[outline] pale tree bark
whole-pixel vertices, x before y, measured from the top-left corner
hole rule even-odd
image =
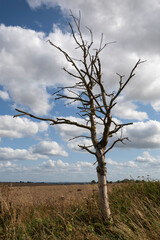
[[[103,151],[101,149],[97,149],[97,163],[98,161],[97,172],[98,180],[99,196],[100,206],[103,218],[107,221],[113,222],[113,221],[112,217],[109,203],[108,190],[107,182],[106,177],[107,171],[105,157]]]
[[[104,220],[111,223],[113,222],[113,219],[111,213],[109,201],[108,192],[108,187],[106,179],[106,175],[104,175],[97,170],[98,181],[99,195],[100,206],[102,215]]]
[[[43,118],[21,110],[15,109],[20,113],[13,117],[24,116],[28,116],[40,120],[50,122],[51,125],[57,125],[61,124],[72,125],[87,130],[89,134],[77,136],[76,138],[86,138],[91,140],[91,145],[78,145],[83,150],[85,150],[96,157],[99,194],[101,212],[104,220],[112,222],[111,209],[110,211],[107,189],[106,172],[107,174],[105,155],[115,146],[117,142],[122,142],[129,139],[121,135],[110,145],[108,145],[109,138],[113,136],[117,136],[117,132],[125,126],[131,125],[132,123],[117,124],[112,118],[112,110],[116,104],[117,99],[118,97],[129,82],[135,75],[135,70],[142,61],[139,59],[131,71],[127,79],[119,74],[118,73],[119,81],[119,86],[117,92],[109,93],[105,90],[102,79],[101,61],[100,60],[99,55],[104,48],[111,43],[103,44],[103,35],[101,36],[100,43],[98,48],[93,48],[93,36],[92,31],[88,28],[90,35],[90,42],[85,41],[82,34],[80,26],[80,15],[77,19],[72,13],[71,16],[75,25],[77,32],[74,32],[72,25],[69,24],[74,41],[77,45],[76,49],[80,49],[83,54],[82,59],[76,59],[72,57],[65,51],[50,40],[48,40],[51,45],[52,46],[63,54],[67,61],[72,67],[74,71],[70,71],[65,68],[62,69],[71,77],[75,79],[75,84],[67,87],[59,87],[55,95],[55,100],[70,100],[69,104],[77,102],[78,115],[84,120],[83,124],[77,121],[72,121],[69,119],[61,117]],[[103,126],[103,133],[99,137],[97,129],[99,125]],[[66,94],[66,90],[71,94],[73,95]]]

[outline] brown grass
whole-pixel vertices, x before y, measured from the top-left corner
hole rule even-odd
[[[84,185],[31,185],[33,184],[12,186],[3,184],[0,188],[0,240],[68,240],[155,240],[160,240],[160,182],[133,182],[126,184],[113,184],[109,185],[110,204],[114,220],[114,224],[110,230],[108,230],[108,223],[104,222],[100,214],[97,192],[97,185],[92,185],[88,184]]]
[[[97,184],[86,184],[82,185],[78,184],[74,185],[39,185],[34,185],[28,184],[28,186],[18,186],[6,185],[4,184],[0,186],[0,200],[4,200],[6,202],[12,202],[12,205],[16,207],[16,206],[20,206],[24,207],[27,206],[31,206],[47,204],[54,204],[58,203],[58,204],[63,201],[67,205],[72,203],[74,202],[79,203],[86,198],[88,198],[93,192],[97,192],[98,189]]]

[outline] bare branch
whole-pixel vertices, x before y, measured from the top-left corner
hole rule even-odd
[[[115,134],[125,126],[131,125],[133,123],[116,124],[112,119],[112,109],[116,104],[116,100],[126,86],[129,82],[135,75],[135,71],[139,64],[146,62],[139,59],[131,71],[127,79],[124,79],[125,76],[118,73],[117,74],[119,77],[119,86],[117,91],[110,94],[108,94],[104,87],[104,84],[102,80],[102,70],[101,61],[99,57],[100,54],[107,45],[115,43],[115,41],[103,44],[103,34],[102,32],[98,48],[93,48],[93,35],[92,30],[87,27],[90,34],[90,40],[86,41],[83,36],[81,29],[81,15],[79,11],[79,17],[77,18],[73,15],[72,11],[70,11],[75,27],[69,23],[70,28],[72,36],[76,45],[76,49],[81,50],[82,56],[80,59],[73,57],[67,52],[57,45],[50,40],[47,41],[56,49],[63,54],[67,62],[71,64],[72,67],[70,71],[64,67],[63,69],[69,76],[73,77],[76,81],[74,85],[66,87],[59,87],[53,95],[55,95],[55,100],[67,100],[67,105],[77,102],[78,104],[77,108],[79,111],[79,116],[85,120],[83,125],[77,121],[72,121],[66,118],[57,118],[55,119],[38,117],[32,114],[16,109],[20,114],[15,115],[14,117],[23,116],[29,116],[36,119],[50,122],[51,125],[65,124],[72,125],[85,129],[90,130],[90,137],[83,135],[72,138],[71,140],[82,137],[91,139],[93,146],[96,152],[99,145],[99,147],[106,153],[113,148],[116,143],[120,141],[123,143],[126,138],[122,138],[122,136],[119,138],[106,150],[108,143],[108,138]],[[99,140],[97,136],[98,134],[97,127],[99,124],[104,126],[101,139]],[[79,145],[80,148],[85,150],[92,154],[96,154],[89,149],[92,146]],[[64,91],[66,90],[72,94],[68,94]],[[112,123],[115,127],[111,130]]]
[[[71,141],[74,140],[78,138],[84,138],[91,139],[91,137],[84,135],[79,135],[81,136],[77,136],[70,139],[67,141]]]
[[[91,131],[91,127],[90,127],[86,125],[81,124],[77,122],[71,121],[67,119],[63,118],[56,118],[58,119],[54,120],[54,123],[50,125],[66,124],[71,125],[72,125],[82,128],[87,129]]]
[[[132,125],[133,123],[117,124],[113,121],[111,122],[114,122],[115,126],[114,130],[110,131],[109,134],[111,136],[116,133],[125,126]]]
[[[64,67],[63,70],[71,76],[75,78],[81,79],[81,77],[76,75],[69,71]]]
[[[53,122],[54,124],[54,120],[49,118],[46,118],[38,117],[34,115],[18,109],[15,109],[16,111],[21,113],[22,114],[14,115],[13,118],[26,115],[27,117],[27,115],[31,117],[32,118],[38,119],[39,120]]]
[[[113,143],[111,146],[111,147],[108,148],[104,153],[104,155],[108,152],[114,147],[117,142],[122,142],[124,145],[124,142],[122,141],[127,140],[129,141],[130,140],[126,137],[123,138],[119,138],[115,141]]]
[[[51,125],[64,124],[72,125],[82,128],[86,129],[91,130],[91,127],[90,127],[86,125],[81,124],[77,122],[71,121],[69,119],[61,118],[57,118],[56,120],[48,118],[46,118],[38,117],[34,115],[23,111],[18,109],[15,110],[19,112],[23,114],[14,115],[14,117],[19,117],[17,116],[23,115],[30,116],[32,118],[39,119],[37,120],[47,121],[51,122]]]
[[[93,164],[93,167],[97,162],[99,161],[95,161]]]
[[[110,107],[112,106],[113,102],[117,98],[128,83],[135,75],[135,73],[134,73],[139,64],[143,63],[146,61],[141,61],[141,59],[139,59],[131,71],[131,72],[128,78],[125,82],[122,82],[122,80],[124,76],[122,76],[118,74],[120,76],[120,80],[119,84],[120,84],[119,88],[115,96],[111,99],[110,103]]]
[[[89,31],[90,32],[91,40],[89,45],[88,46],[88,52],[89,54],[89,49],[90,49],[93,43],[93,34],[90,28],[86,27]]]
[[[125,79],[125,76],[117,73],[119,80],[118,91],[108,94],[104,86],[102,79],[103,74],[101,65],[100,54],[106,46],[116,42],[103,43],[103,33],[102,33],[98,47],[93,46],[93,34],[91,29],[87,28],[90,34],[90,39],[86,41],[81,30],[81,16],[80,11],[77,19],[73,14],[71,10],[70,12],[74,25],[69,23],[71,35],[76,45],[75,47],[75,51],[79,50],[81,53],[79,60],[76,56],[73,57],[67,52],[50,40],[48,41],[55,49],[59,51],[70,65],[71,68],[63,68],[64,71],[71,77],[75,79],[75,83],[71,86],[67,86],[58,87],[54,95],[55,100],[67,100],[67,104],[78,103],[77,109],[79,110],[79,116],[83,119],[82,123],[77,117],[77,120],[73,121],[68,117],[47,118],[39,117],[24,111],[17,109],[18,114],[13,117],[28,116],[40,120],[50,122],[50,125],[55,125],[66,124],[75,126],[83,129],[82,134],[71,138],[70,141],[80,138],[90,139],[91,143],[90,146],[83,145],[78,145],[81,149],[87,151],[87,152],[96,156],[97,160],[93,165],[98,162],[97,170],[99,186],[99,192],[102,215],[107,222],[111,222],[111,214],[108,202],[106,179],[106,167],[105,154],[109,152],[118,142],[122,142],[124,145],[124,141],[129,139],[126,137],[122,137],[122,127],[131,125],[133,123],[126,123],[118,124],[112,120],[112,110],[116,103],[118,97],[129,82],[135,75],[135,71],[139,64],[145,62],[139,59],[131,71],[127,79]],[[120,130],[121,132],[121,136],[108,146],[109,137],[110,138]],[[103,125],[103,131],[99,133],[98,125]],[[87,129],[90,133],[85,133]]]
[[[82,76],[81,72],[75,62],[69,55],[66,51],[62,50],[59,46],[55,45],[51,40],[48,40],[49,43],[58,50],[63,53],[63,54],[66,58],[66,60],[72,64],[72,65],[76,70],[82,79],[83,79],[83,74]]]
[[[81,145],[77,145],[83,150],[85,150],[91,154],[97,155],[96,154],[96,153],[92,151],[87,147],[89,146]]]

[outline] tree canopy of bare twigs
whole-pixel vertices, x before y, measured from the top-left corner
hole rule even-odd
[[[74,30],[73,25],[69,23],[72,36],[77,47],[75,48],[81,51],[82,57],[79,59],[74,58],[67,52],[50,40],[48,40],[51,46],[63,54],[66,60],[71,66],[69,69],[65,68],[62,69],[71,77],[75,79],[75,83],[71,86],[59,87],[54,94],[56,100],[67,100],[68,104],[77,103],[78,114],[83,120],[83,122],[73,121],[66,117],[48,118],[39,117],[27,112],[17,109],[15,110],[20,113],[14,116],[14,117],[27,115],[38,120],[48,121],[52,125],[64,124],[71,125],[87,130],[89,134],[77,136],[76,138],[86,138],[91,140],[91,145],[79,145],[80,148],[96,156],[96,162],[98,163],[97,170],[100,193],[100,198],[102,198],[101,204],[106,206],[101,207],[103,216],[105,219],[110,217],[111,213],[106,211],[106,216],[103,212],[104,208],[108,209],[110,205],[106,205],[105,200],[108,201],[108,196],[101,196],[104,190],[102,185],[105,185],[106,177],[106,169],[105,154],[111,150],[118,142],[122,142],[129,139],[121,134],[120,136],[116,134],[125,126],[133,124],[131,123],[117,123],[112,118],[112,110],[117,103],[117,99],[121,94],[123,90],[130,81],[135,75],[136,68],[142,63],[141,59],[138,60],[127,78],[117,73],[118,79],[118,91],[110,93],[104,88],[104,80],[102,74],[102,67],[100,58],[100,54],[107,45],[111,44],[111,42],[107,43],[103,43],[103,35],[102,33],[98,48],[94,48],[94,42],[92,30],[88,28],[90,36],[90,41],[86,41],[83,36],[81,29],[81,20],[80,16],[77,18],[71,13],[72,20],[76,30]],[[116,140],[110,145],[108,145],[109,138],[114,136],[116,136]],[[97,131],[98,125],[101,125],[102,131],[101,137],[99,137]]]

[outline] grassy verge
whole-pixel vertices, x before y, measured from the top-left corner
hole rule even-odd
[[[5,187],[2,189],[3,193],[3,197],[0,198],[0,239],[7,240],[43,240],[47,239],[54,240],[58,239],[67,240],[79,240],[83,239],[88,240],[145,240],[158,240],[160,235],[160,182],[147,182],[141,182],[137,183],[133,182],[126,184],[118,184],[114,186],[110,194],[110,202],[114,221],[114,225],[109,230],[107,224],[103,222],[99,209],[97,193],[95,192],[89,197],[77,204],[73,202],[68,205],[66,205],[63,198],[56,203],[37,204],[34,206],[18,207],[14,207],[10,198],[9,197],[9,187]]]

